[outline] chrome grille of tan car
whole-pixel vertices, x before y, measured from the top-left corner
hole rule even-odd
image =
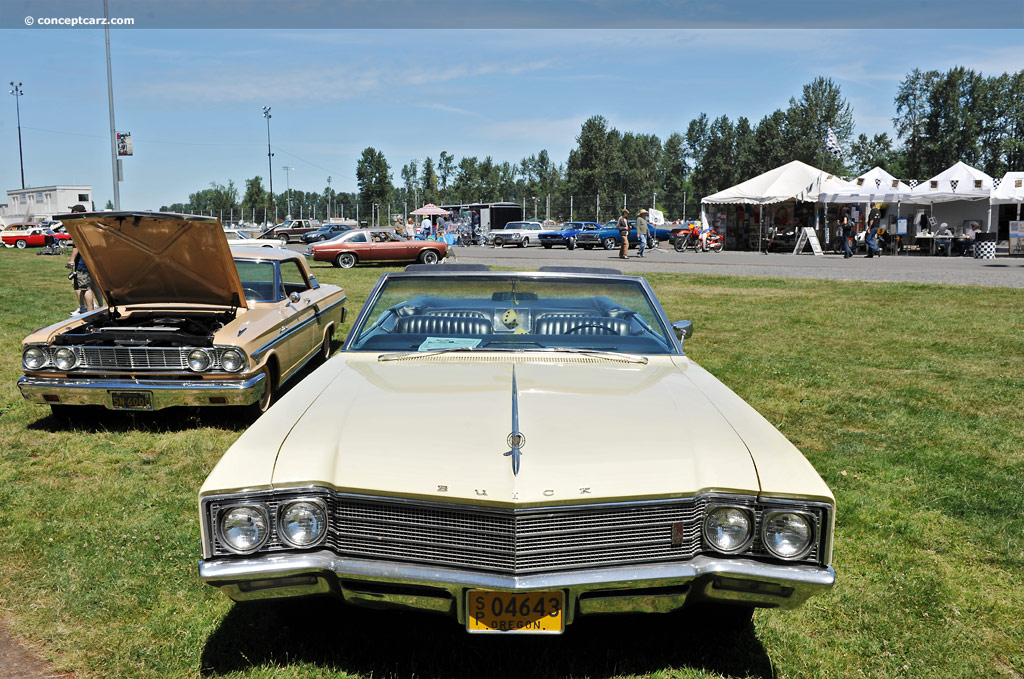
[[[80,369],[107,369],[131,371],[144,370],[188,370],[188,354],[193,348],[114,347],[74,347],[81,360]],[[220,369],[219,352],[210,352],[214,362],[210,369]]]

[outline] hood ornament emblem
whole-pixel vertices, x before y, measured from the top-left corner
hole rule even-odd
[[[510,450],[503,455],[512,457],[512,467],[514,476],[518,475],[520,464],[520,460],[522,453],[521,449],[525,444],[526,438],[519,430],[518,403],[518,394],[515,367],[513,364],[512,381],[512,430],[507,439]]]

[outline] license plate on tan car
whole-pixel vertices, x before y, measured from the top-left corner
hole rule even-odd
[[[112,408],[119,410],[152,410],[151,393],[143,391],[110,391]]]
[[[478,590],[470,590],[467,594],[467,632],[474,633],[551,634],[561,634],[564,630],[564,592],[560,590],[519,593]]]

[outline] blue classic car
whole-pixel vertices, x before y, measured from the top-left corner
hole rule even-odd
[[[601,227],[598,223],[586,221],[565,222],[558,230],[547,231],[540,234],[539,239],[544,248],[549,249],[556,245],[563,246],[570,250],[576,249],[577,241],[577,236],[586,231],[598,231]]]
[[[609,250],[621,247],[621,237],[617,228],[615,219],[607,222],[599,229],[578,234],[576,238],[577,245],[586,249],[592,249],[599,246]],[[649,224],[650,233],[660,242],[668,241],[671,233],[670,229],[663,226],[657,227]],[[636,247],[638,243],[635,220],[629,220],[631,230],[628,237],[629,247]]]

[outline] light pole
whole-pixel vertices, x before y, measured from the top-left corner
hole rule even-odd
[[[22,143],[20,121],[20,102],[19,97],[24,95],[21,82],[15,84],[12,80],[10,84],[12,88],[9,93],[16,97],[16,104],[18,128],[19,148],[19,158],[21,169],[21,188],[25,189],[22,149]]]
[[[539,199],[535,196],[531,198],[534,202],[535,206],[534,220],[538,219],[537,218],[538,202]]]
[[[327,216],[328,222],[331,218],[332,198],[330,186],[331,186],[332,178],[333,177],[329,176],[327,178],[328,189],[327,193],[328,197],[328,211]]]
[[[270,194],[270,204],[273,204],[272,164],[272,159],[270,129],[271,107],[267,106],[262,107],[263,116],[267,121],[268,151],[269,190]]]
[[[287,213],[286,218],[291,218],[290,193],[290,172],[296,168],[287,165],[282,168],[286,173],[286,182],[287,204]]]

